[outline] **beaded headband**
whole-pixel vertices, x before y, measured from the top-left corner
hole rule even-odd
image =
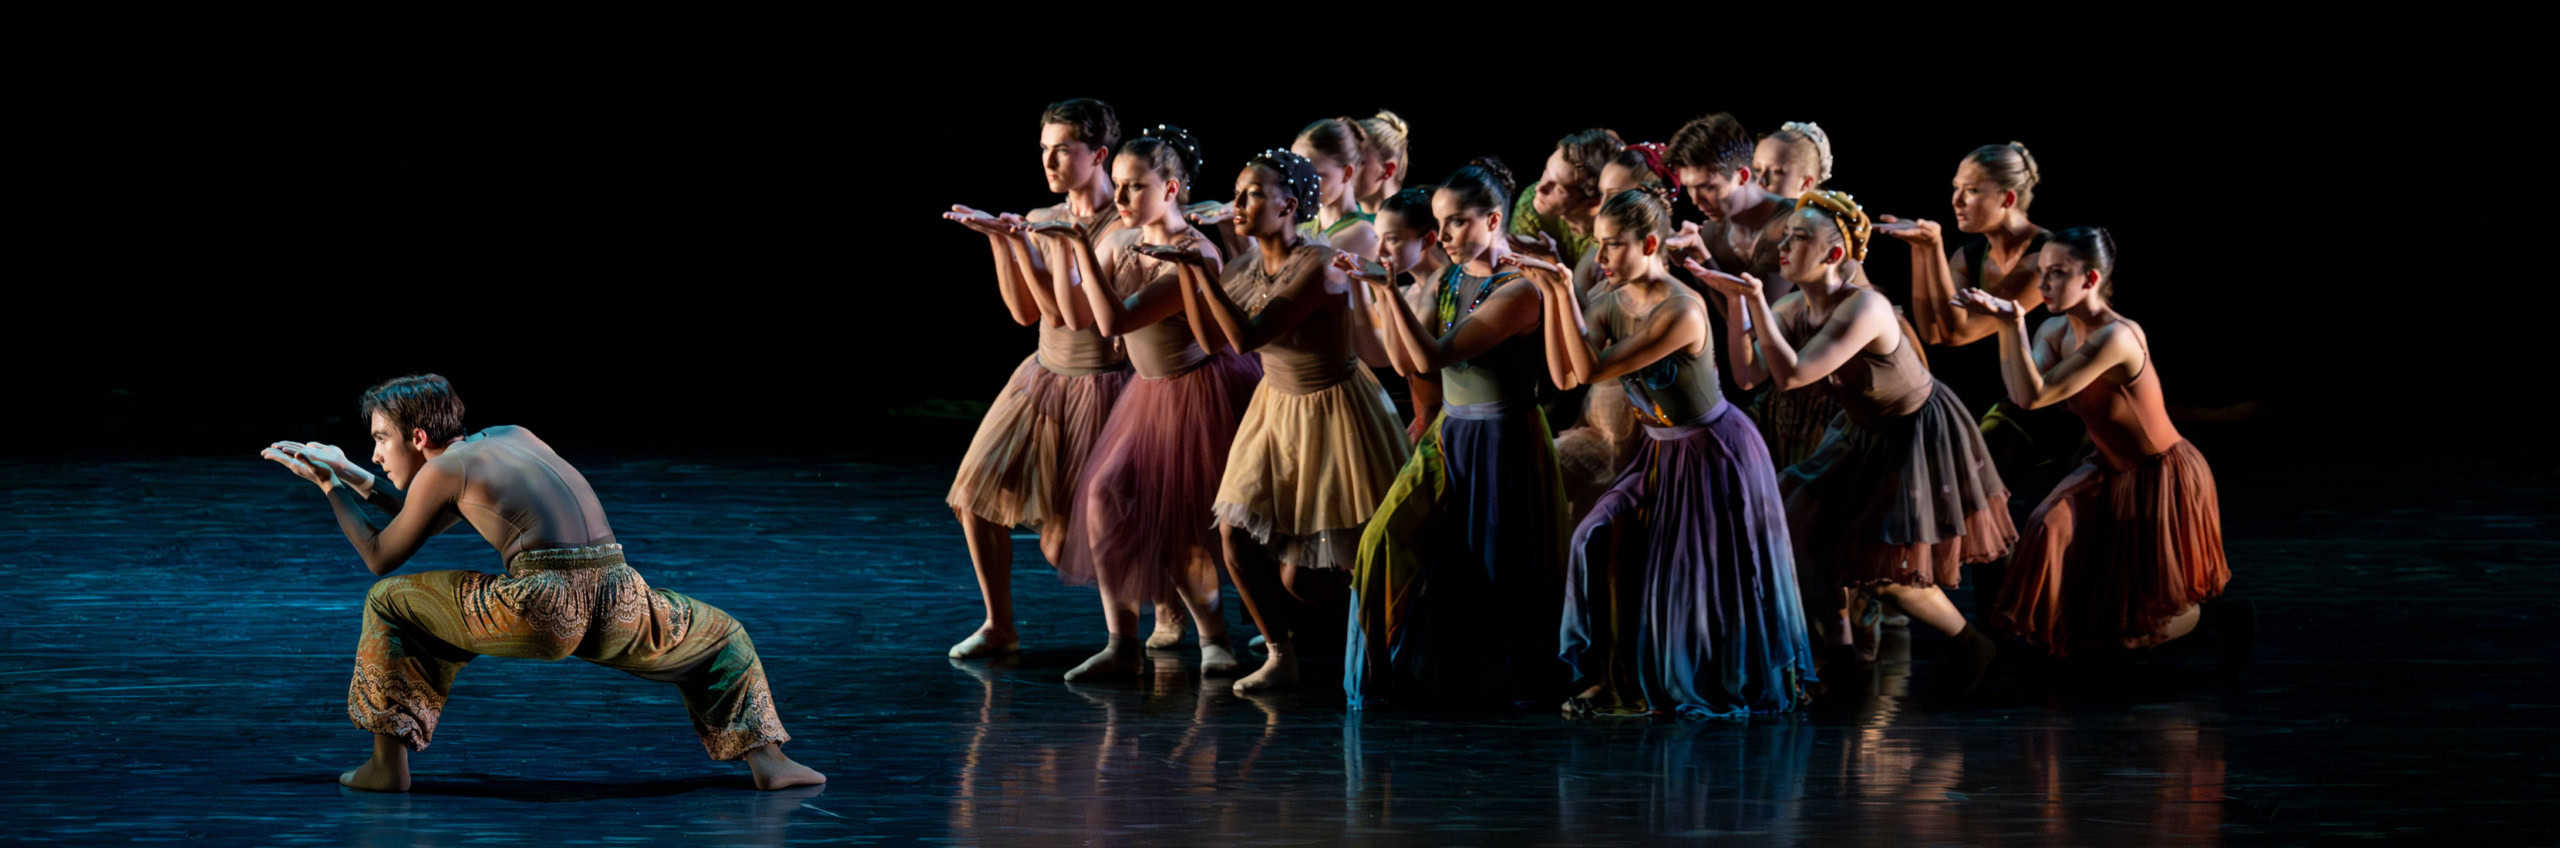
[[[1786,122],[1780,128],[1779,133],[1792,133],[1814,144],[1818,152],[1819,172],[1816,182],[1826,182],[1831,178],[1833,171],[1833,152],[1826,132],[1813,122]]]
[[[1828,190],[1819,190],[1802,194],[1798,201],[1807,207],[1817,209],[1830,216],[1845,237],[1848,256],[1851,260],[1864,261],[1872,231],[1872,221],[1847,192]]]
[[[1287,149],[1273,148],[1266,150],[1249,160],[1248,167],[1258,166],[1270,168],[1282,176],[1297,203],[1293,215],[1294,223],[1303,223],[1315,219],[1321,196],[1320,178],[1309,160]]]
[[[1197,169],[1203,161],[1196,138],[1187,131],[1169,124],[1160,124],[1141,130],[1139,138],[1155,138],[1178,149],[1182,155],[1186,182],[1198,176],[1187,172]]]

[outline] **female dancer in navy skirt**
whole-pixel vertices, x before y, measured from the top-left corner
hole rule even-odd
[[[1355,709],[1386,699],[1468,705],[1551,702],[1564,683],[1551,632],[1524,624],[1554,615],[1561,581],[1565,509],[1554,441],[1536,397],[1541,379],[1538,291],[1499,263],[1509,252],[1502,221],[1511,179],[1498,161],[1480,160],[1458,171],[1435,192],[1432,203],[1444,252],[1452,263],[1438,275],[1435,313],[1427,322],[1381,283],[1371,282],[1379,312],[1393,314],[1386,329],[1396,366],[1407,375],[1437,371],[1444,398],[1441,417],[1425,431],[1361,540],[1353,578],[1352,623],[1347,635],[1344,687]]]

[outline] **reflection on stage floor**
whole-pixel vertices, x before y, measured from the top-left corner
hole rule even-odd
[[[982,614],[937,465],[584,461],[637,568],[652,582],[720,605],[746,623],[764,657],[796,758],[831,775],[828,786],[759,794],[739,766],[705,760],[671,688],[576,662],[475,661],[463,674],[434,745],[415,759],[416,791],[402,796],[348,792],[333,782],[367,750],[342,708],[366,576],[310,488],[247,456],[101,464],[0,462],[9,504],[0,545],[0,713],[7,723],[0,839],[82,845],[172,841],[262,845],[679,844],[1633,844],[1653,841],[2142,844],[2477,833],[2487,843],[2552,841],[2553,663],[2541,646],[2560,581],[2546,487],[2510,486],[2472,495],[2357,490],[2349,479],[2313,496],[2234,473],[2223,484],[2234,570],[2261,620],[2260,660],[2237,681],[2218,680],[2207,661],[2179,657],[2066,689],[2009,685],[1964,704],[1928,697],[1939,637],[1888,630],[1881,663],[1810,714],[1737,723],[1567,720],[1545,709],[1510,713],[1345,712],[1332,667],[1311,667],[1306,691],[1250,698],[1198,681],[1195,646],[1149,653],[1150,670],[1129,683],[1069,685],[1059,675],[1099,645],[1103,626],[1090,589],[1059,585],[1024,536],[1015,571],[1026,653],[1004,661],[952,661],[941,656]],[[476,536],[434,539],[412,568],[498,568]],[[1231,593],[1224,611],[1240,643],[1252,631]]]

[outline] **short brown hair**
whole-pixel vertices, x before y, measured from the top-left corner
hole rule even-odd
[[[1116,150],[1120,142],[1120,128],[1114,110],[1103,101],[1087,98],[1075,98],[1051,104],[1043,111],[1041,125],[1063,124],[1075,128],[1079,141],[1098,151]]]
[[[368,389],[360,398],[360,415],[369,422],[374,412],[382,412],[396,430],[403,434],[412,429],[422,429],[431,442],[443,444],[463,435],[464,406],[446,379],[435,373],[394,378]]]
[[[1676,132],[1669,143],[1665,158],[1669,166],[1706,168],[1719,173],[1729,173],[1749,166],[1757,142],[1730,113],[1717,113],[1688,121]]]
[[[1570,183],[1564,187],[1586,201],[1606,200],[1598,197],[1598,180],[1601,169],[1626,147],[1622,137],[1612,130],[1604,128],[1592,128],[1565,136],[1557,142],[1557,149],[1563,152],[1565,161],[1574,168],[1575,172]]]

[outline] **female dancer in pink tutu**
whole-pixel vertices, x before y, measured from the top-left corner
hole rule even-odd
[[[1185,319],[1179,267],[1141,252],[1144,247],[1174,246],[1217,257],[1216,248],[1179,213],[1201,161],[1197,142],[1180,128],[1160,125],[1124,145],[1114,161],[1115,205],[1124,227],[1096,242],[1063,222],[1035,225],[1033,230],[1076,258],[1085,285],[1062,286],[1056,295],[1069,327],[1093,326],[1106,336],[1120,338],[1139,377],[1124,390],[1084,466],[1060,568],[1070,581],[1099,583],[1110,640],[1107,647],[1065,675],[1070,680],[1131,674],[1144,663],[1135,633],[1139,600],[1176,592],[1199,628],[1203,675],[1231,676],[1238,670],[1220,610],[1218,543],[1209,510],[1239,421],[1262,372],[1259,361],[1249,356],[1205,351]]]

